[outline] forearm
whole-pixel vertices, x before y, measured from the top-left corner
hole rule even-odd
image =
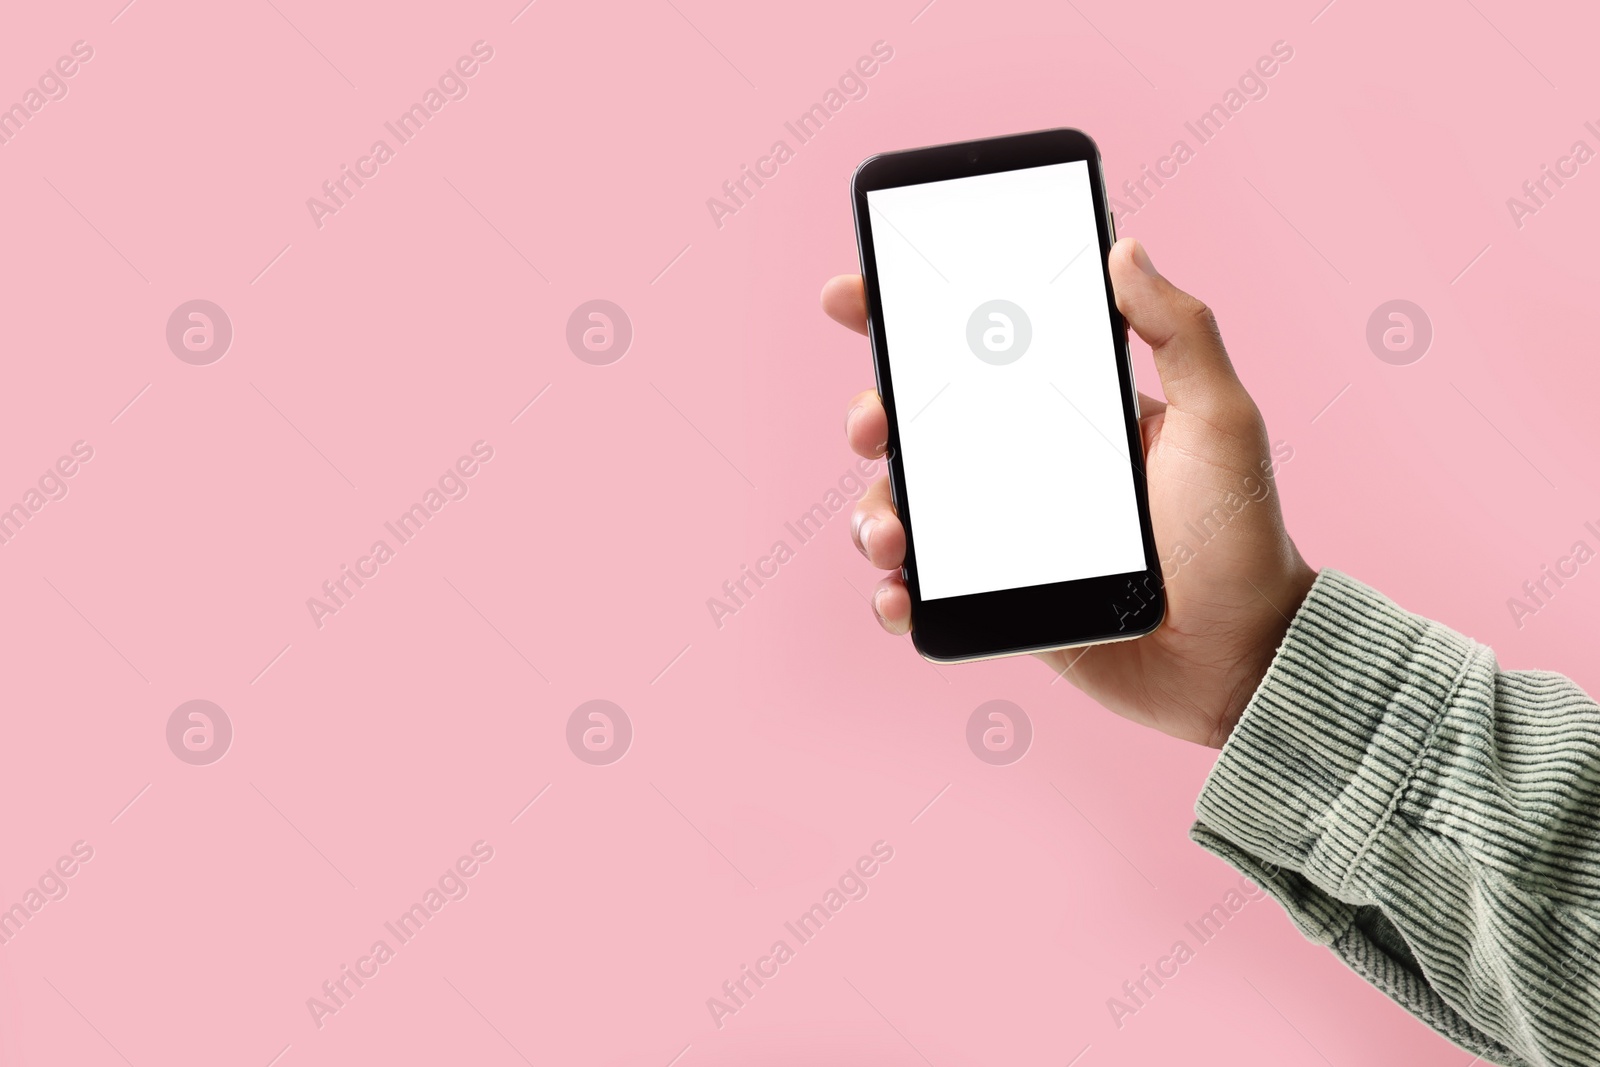
[[[1375,592],[1336,572],[1324,572],[1301,608],[1268,672],[1226,746],[1197,804],[1196,840],[1265,882],[1306,935],[1335,949],[1353,968],[1447,1036],[1488,1059],[1511,1063],[1591,1064],[1600,1060],[1600,993],[1591,956],[1600,956],[1600,709],[1570,681],[1552,674],[1499,673],[1490,651],[1436,623],[1408,614]]]

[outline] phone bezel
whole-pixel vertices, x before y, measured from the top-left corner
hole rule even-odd
[[[1152,530],[1135,386],[1124,321],[1117,307],[1106,260],[1115,238],[1114,220],[1108,213],[1099,151],[1094,141],[1080,130],[1064,128],[884,153],[870,157],[857,167],[851,183],[858,247],[867,300],[869,332],[878,391],[888,415],[887,463],[893,500],[906,532],[906,559],[901,571],[912,599],[912,640],[919,653],[932,661],[953,662],[1051,650],[1140,637],[1158,628],[1166,614],[1163,579]],[[1122,397],[1122,405],[1146,564],[1140,571],[923,601],[916,562],[913,504],[907,493],[896,406],[867,195],[869,191],[1076,161],[1087,162],[1100,248],[1100,262]]]

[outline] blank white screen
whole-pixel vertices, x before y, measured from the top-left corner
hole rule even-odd
[[[928,600],[1143,570],[1145,563],[1086,161],[1080,161],[867,192],[922,597]],[[968,342],[969,319],[994,299],[1020,307],[1033,334],[1025,352],[1003,366],[981,359]],[[1002,309],[1002,319],[978,316],[987,328],[978,346],[993,359],[1007,359],[1018,350],[1019,318]]]

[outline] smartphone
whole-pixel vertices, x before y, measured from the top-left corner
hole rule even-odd
[[[1116,306],[1106,260],[1115,238],[1097,146],[1080,130],[1058,129],[874,155],[858,166],[851,183],[877,387],[888,415],[887,461],[893,500],[908,540],[902,574],[911,596],[913,643],[928,660],[956,662],[1135,638],[1157,629],[1166,612],[1162,576],[1151,527],[1136,391],[1123,319]]]

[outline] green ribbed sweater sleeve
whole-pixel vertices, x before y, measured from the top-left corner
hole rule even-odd
[[[1569,680],[1553,673],[1500,671],[1491,649],[1408,611],[1340,572],[1323,571],[1293,621],[1272,665],[1227,742],[1197,802],[1192,838],[1253,878],[1279,901],[1305,936],[1332,949],[1356,972],[1449,1039],[1492,1063],[1531,1065],[1600,1065],[1600,706]]]

